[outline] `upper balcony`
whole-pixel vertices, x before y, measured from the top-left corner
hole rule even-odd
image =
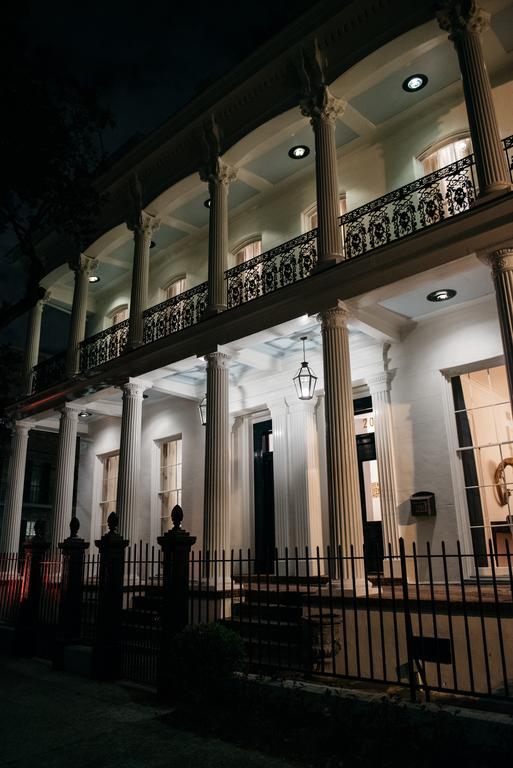
[[[442,225],[445,221],[469,212],[475,204],[478,192],[473,154],[461,159],[340,216],[339,220],[344,244],[343,262],[347,263],[400,240],[413,237],[429,228]],[[317,229],[313,229],[226,271],[228,310],[277,292],[310,277],[317,262]],[[203,322],[207,298],[207,283],[205,282],[147,309],[144,314],[144,345],[148,345],[180,331]],[[90,375],[107,363],[122,356],[127,350],[129,320],[124,320],[85,339],[80,346],[80,374]],[[34,370],[33,392],[39,392],[65,380],[65,354],[61,353],[39,363]],[[502,141],[513,183],[513,134]]]

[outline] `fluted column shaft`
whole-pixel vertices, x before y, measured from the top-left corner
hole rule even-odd
[[[137,543],[139,536],[139,499],[141,460],[141,439],[143,395],[148,386],[148,382],[136,381],[128,381],[123,387],[122,411],[116,509],[118,515],[120,534],[129,541],[130,545]]]
[[[333,97],[325,86],[321,86],[301,101],[301,110],[304,115],[310,117],[315,139],[315,156],[318,232],[317,248],[318,252],[318,268],[323,268],[339,261],[343,254],[342,235],[338,220],[339,214],[339,196],[337,172],[337,159],[335,133],[336,121],[345,108],[345,103]]]
[[[314,553],[317,546],[322,550],[322,526],[317,434],[315,415],[315,400],[310,401],[289,401],[288,431],[289,435],[289,492],[290,506],[293,512],[289,527],[289,546],[298,546],[300,557],[304,555],[305,547],[309,547]]]
[[[272,424],[274,492],[275,530],[275,544],[280,556],[284,556],[285,548],[291,545],[289,534],[289,498],[288,475],[288,408],[283,396],[282,398],[269,402],[268,406],[271,413]]]
[[[501,142],[490,82],[482,50],[481,33],[489,26],[490,14],[482,9],[472,0],[466,3],[449,0],[437,14],[440,25],[444,30],[450,32],[449,37],[454,43],[458,56],[472,141],[476,159],[476,165],[479,187],[479,194],[483,196],[491,193],[509,189],[511,185],[504,151]]]
[[[29,431],[33,425],[29,422],[17,421],[12,432],[11,447],[8,470],[6,494],[0,539],[0,553],[17,553],[19,548],[26,461]]]
[[[128,346],[134,348],[144,343],[144,312],[148,306],[149,257],[153,233],[157,230],[160,224],[160,220],[151,214],[141,211],[136,222],[129,222],[128,226],[134,233],[134,252],[131,291],[128,342]]]
[[[340,545],[344,557],[349,557],[351,544],[356,555],[361,556],[363,549],[363,531],[360,498],[353,409],[352,389],[346,309],[342,305],[320,313],[322,327],[326,428],[326,454],[328,490],[330,545],[337,550]],[[342,579],[351,581],[350,563],[345,559]],[[356,579],[363,579],[363,563],[360,559],[355,563]]]
[[[75,279],[70,326],[68,340],[68,348],[66,362],[66,368],[68,375],[73,375],[79,371],[79,345],[84,340],[86,324],[89,281],[89,277],[94,270],[99,265],[97,261],[81,254],[75,262],[70,263],[70,267],[74,270],[75,275]]]
[[[33,370],[34,366],[38,364],[42,317],[44,305],[49,297],[48,292],[43,298],[37,301],[30,312],[27,326],[25,352],[22,382],[23,390],[23,394],[28,396],[32,394]]]
[[[229,440],[229,356],[220,352],[206,354],[207,368],[207,398],[205,456],[204,505],[204,523],[203,542],[204,550],[213,556],[216,551],[219,558],[223,549],[227,550],[229,546],[228,536],[229,526],[229,487],[230,473]]]
[[[236,173],[234,169],[224,164],[219,157],[200,170],[200,178],[208,183],[210,201],[209,216],[208,273],[208,287],[207,314],[215,314],[226,309],[227,305],[227,295],[225,274],[228,264],[228,195],[230,182],[236,178]]]
[[[372,398],[375,426],[376,453],[380,492],[380,499],[384,548],[387,553],[389,543],[393,555],[398,555],[398,543],[399,533],[397,516],[395,472],[394,462],[392,412],[390,394],[390,373],[386,371],[371,377],[368,381],[370,391]]]
[[[498,314],[505,359],[510,399],[513,407],[513,247],[496,250],[488,255],[487,259],[492,269],[492,275],[494,283]]]
[[[67,405],[62,409],[60,420],[57,454],[56,480],[52,527],[51,544],[55,547],[69,535],[69,525],[72,515],[73,494],[76,451],[79,406]]]

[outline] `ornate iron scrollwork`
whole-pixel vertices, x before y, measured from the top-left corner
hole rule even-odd
[[[144,342],[149,343],[191,326],[199,322],[205,311],[207,303],[207,283],[203,283],[193,288],[152,307],[144,312]]]
[[[118,358],[126,348],[128,336],[129,320],[123,320],[123,321],[93,336],[89,337],[82,342],[80,346],[80,371],[85,372],[114,359]]]
[[[44,390],[56,384],[63,382],[66,378],[66,352],[62,351],[38,363],[33,369],[33,378],[32,389],[33,393]]]
[[[237,306],[299,281],[310,275],[317,261],[317,230],[314,229],[230,269],[226,272],[228,303],[229,308]]]

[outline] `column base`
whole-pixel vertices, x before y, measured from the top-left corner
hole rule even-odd
[[[338,264],[342,259],[342,254],[337,254],[335,255],[331,255],[320,260],[316,264],[312,271],[312,275],[321,272],[322,272]]]
[[[376,588],[367,579],[363,578],[354,580],[350,579],[341,580],[339,579],[333,579],[331,583],[333,590],[339,590],[346,597],[363,597],[376,593]],[[329,590],[326,587],[322,589]]]
[[[481,191],[472,204],[471,208],[484,203],[490,202],[497,198],[501,197],[513,191],[513,184],[505,182],[492,185]]]
[[[212,305],[207,307],[204,312],[202,318],[207,319],[215,316],[223,312],[227,309],[227,305],[223,304]]]

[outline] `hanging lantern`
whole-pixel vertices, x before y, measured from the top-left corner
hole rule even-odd
[[[198,406],[200,415],[201,423],[204,426],[206,426],[207,420],[207,398],[206,393],[204,397],[201,401]]]
[[[303,344],[303,361],[297,374],[293,379],[294,384],[296,389],[297,395],[300,400],[311,400],[314,396],[317,378],[309,366],[305,359],[305,342],[308,337],[301,337]]]

